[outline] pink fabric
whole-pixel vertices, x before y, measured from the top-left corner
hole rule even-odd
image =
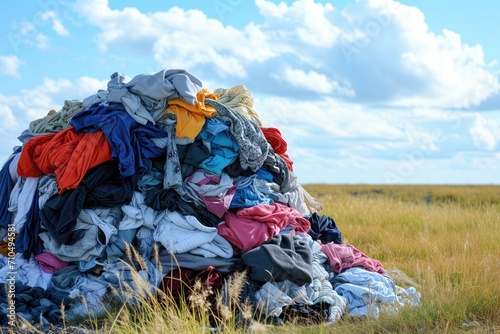
[[[214,213],[217,217],[221,218],[227,211],[236,191],[236,184],[233,183],[231,178],[227,174],[223,173],[222,175],[216,174],[200,169],[187,178],[187,183],[192,187],[198,196],[204,203],[208,211]]]
[[[47,273],[52,273],[67,266],[68,266],[68,262],[61,260],[52,254],[51,253],[45,252],[46,253],[41,253],[35,256],[35,260],[37,260],[42,270],[43,271]]]
[[[229,211],[223,217],[224,222],[220,223],[217,227],[219,234],[225,238],[236,248],[245,252],[258,246],[271,238],[287,226],[292,226],[294,231],[299,232],[307,232],[310,228],[310,223],[307,219],[303,218],[297,210],[279,203],[273,203],[271,204],[262,204],[247,208],[240,209],[235,212]]]
[[[382,265],[379,261],[369,257],[353,246],[348,244],[336,244],[332,242],[330,243],[321,245],[321,251],[328,256],[331,268],[335,273],[339,273],[346,269],[358,266],[360,266],[371,272],[377,272],[381,274],[386,273]]]

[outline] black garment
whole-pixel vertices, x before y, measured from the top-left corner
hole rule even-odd
[[[8,210],[11,192],[12,192],[14,185],[10,174],[9,167],[15,156],[16,155],[12,155],[6,163],[5,163],[0,171],[0,227],[3,227],[7,229],[8,226],[11,222],[11,212]],[[18,148],[16,152],[17,153],[21,152],[21,148]]]
[[[198,170],[201,163],[210,156],[210,150],[205,146],[201,140],[195,140],[193,143],[185,145],[177,144],[177,152],[181,166],[181,170],[182,178],[185,179],[191,175],[197,170]]]
[[[286,322],[298,322],[302,325],[317,325],[328,320],[330,304],[324,303],[319,303],[311,305],[295,303],[284,307],[282,313],[279,317]]]
[[[214,214],[207,210],[206,208],[184,201],[178,193],[173,189],[163,189],[161,185],[157,185],[152,189],[147,191],[145,195],[145,203],[150,207],[156,210],[165,210],[176,211],[185,216],[193,216],[202,224],[209,227],[216,227],[222,220]]]
[[[321,216],[316,213],[312,213],[314,214],[304,217],[309,220],[311,224],[311,229],[307,232],[312,238],[314,240],[320,240],[324,244],[332,242],[336,244],[342,244],[342,236],[341,232],[338,228],[333,218],[323,215]]]
[[[237,159],[222,170],[230,176],[230,177],[235,178],[242,176],[248,177],[256,173],[251,170],[252,169],[243,170],[240,163],[238,159]]]
[[[49,322],[53,324],[57,324],[61,322],[61,311],[59,307],[48,299],[46,298],[44,290],[40,287],[32,287],[16,282],[15,287],[14,299],[15,303],[15,314],[20,316],[33,323],[39,323],[41,316]],[[1,283],[0,286],[0,317],[1,325],[8,325],[9,318],[7,317],[8,313],[8,301],[10,285]]]
[[[77,188],[65,191],[64,193],[51,197],[40,210],[40,218],[43,226],[50,234],[55,241],[62,244],[73,244],[77,241],[82,238],[85,231],[74,231],[77,218],[84,207],[110,207],[122,205],[130,202],[137,183],[135,174],[129,177],[124,178],[120,175],[117,161],[107,161],[89,170]]]
[[[248,276],[252,279],[257,281],[280,282],[288,280],[299,285],[312,282],[313,267],[312,266],[312,251],[307,242],[298,237],[294,237],[294,235],[288,234],[284,235],[278,234],[259,246],[243,254],[242,258],[244,262],[248,267]]]
[[[280,155],[276,154],[272,148],[270,147],[265,161],[263,167],[273,175],[273,181],[279,185],[280,185],[280,192],[285,193],[291,191],[293,188],[291,181],[290,172],[286,163],[284,159]]]

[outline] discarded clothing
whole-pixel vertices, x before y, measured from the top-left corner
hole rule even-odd
[[[145,165],[142,159],[149,159],[159,157],[165,154],[165,150],[157,146],[152,139],[157,138],[163,138],[168,135],[150,123],[141,126],[131,116],[126,113],[123,105],[119,103],[97,103],[82,111],[72,118],[71,123],[75,128],[78,133],[98,133],[103,132],[111,148],[111,157],[119,161],[120,174],[125,177],[132,175],[144,169]]]
[[[11,213],[8,209],[11,195],[14,185],[15,180],[11,177],[10,166],[13,161],[15,157],[15,153],[9,157],[9,158],[4,164],[0,172],[0,227],[6,228],[12,222],[12,218]]]
[[[171,297],[178,303],[182,300],[189,301],[189,296],[195,293],[199,293],[202,291],[196,291],[195,282],[199,281],[201,284],[200,288],[208,290],[207,303],[206,305],[214,305],[215,297],[215,292],[219,290],[223,283],[223,275],[211,265],[202,271],[197,271],[190,269],[180,268],[173,271],[164,277],[160,285],[160,289],[169,297]],[[200,306],[199,304],[195,304],[195,306]]]
[[[186,200],[193,201],[198,205],[202,205],[206,207],[208,211],[213,212],[218,218],[222,217],[229,207],[235,193],[236,186],[231,178],[225,173],[217,174],[201,169],[187,178],[184,183],[184,188],[186,192]]]
[[[336,244],[331,242],[326,244],[321,244],[321,251],[328,256],[330,266],[335,273],[340,273],[345,270],[356,266],[362,267],[369,271],[376,272],[383,275],[385,271],[382,265],[379,261],[369,257],[353,246],[348,244]]]
[[[270,127],[260,127],[265,137],[268,142],[272,147],[275,153],[281,156],[284,160],[289,170],[293,172],[293,162],[290,158],[288,154],[286,153],[288,148],[287,143],[282,137],[281,133],[278,128]]]
[[[206,226],[213,227],[218,225],[223,220],[210,212],[204,207],[195,205],[195,204],[184,201],[174,189],[164,189],[160,186],[156,186],[145,193],[145,203],[149,206],[156,210],[163,210],[167,209],[170,211],[176,211],[185,216],[193,216],[201,223]]]
[[[19,232],[16,239],[15,246],[16,251],[24,254],[25,258],[30,258],[32,255],[36,255],[42,252],[43,246],[41,239],[39,238],[39,234],[41,227],[40,225],[38,199],[38,193],[39,192],[35,191],[34,196],[31,201],[31,206],[26,216],[26,220]]]
[[[173,254],[164,248],[159,251],[158,259],[155,259],[158,268],[161,268],[163,274],[165,275],[172,271],[180,268],[191,269],[197,271],[201,271],[211,266],[215,267],[220,272],[224,274],[230,273],[239,260],[239,259],[232,257],[228,258],[214,257],[207,258],[203,256],[187,253]]]
[[[247,208],[262,204],[270,204],[274,202],[272,198],[259,190],[258,183],[257,175],[253,175],[248,177],[241,177],[236,183],[236,187],[234,195],[230,204],[229,208],[233,209],[242,208]]]
[[[17,253],[13,258],[8,258],[0,255],[0,283],[11,283],[13,277],[16,282],[33,287],[38,287],[45,290],[50,286],[52,274],[43,271],[33,256],[27,259],[21,253]],[[14,268],[10,267],[14,264]]]
[[[108,92],[101,90],[83,101],[84,105],[88,106],[95,103],[106,101],[124,104],[127,113],[137,122],[144,125],[149,122],[155,125],[155,121],[162,117],[168,99],[181,98],[191,104],[195,104],[197,91],[201,90],[202,84],[200,80],[184,70],[171,69],[160,71],[152,75],[146,74],[140,74],[131,79],[126,75],[116,72],[110,76],[110,80],[107,85]]]
[[[262,125],[257,113],[253,109],[253,99],[251,95],[246,86],[242,85],[237,85],[227,89],[223,88],[219,88],[214,91],[215,94],[219,94],[220,97],[219,102],[233,109],[246,118],[250,120],[256,124],[260,126]]]
[[[238,144],[240,151],[239,159],[242,169],[249,169],[255,172],[263,165],[269,150],[269,146],[262,132],[257,125],[238,113],[232,109],[214,100],[207,99],[206,104],[213,106],[217,112],[216,118],[229,125],[230,132]]]
[[[241,154],[238,144],[232,137],[229,131],[229,127],[221,121],[215,118],[212,118],[207,120],[197,138],[202,140],[203,142],[209,149],[210,155],[198,166],[217,174],[220,174],[224,168],[225,168],[238,158],[239,154]]]
[[[287,207],[278,203],[262,204],[247,208],[240,209],[235,212],[229,211],[223,216],[224,222],[218,225],[217,229],[220,235],[227,239],[234,247],[245,252],[257,246],[270,239],[287,226],[291,227],[298,232],[306,232],[310,229],[310,225],[309,221],[301,216],[295,209]]]
[[[182,176],[180,163],[175,140],[175,126],[177,121],[175,115],[167,114],[164,119],[158,122],[157,126],[167,134],[166,156],[163,171],[163,188],[166,189],[172,188],[182,195],[184,193]]]
[[[195,103],[194,104],[181,99],[172,99],[168,101],[168,106],[165,112],[175,114],[177,119],[176,130],[175,135],[180,138],[189,138],[194,140],[201,130],[205,122],[205,118],[210,118],[216,116],[216,111],[214,107],[205,104],[205,98],[209,98],[217,101],[220,98],[206,89],[201,89],[197,94]]]
[[[17,170],[18,175],[22,177],[39,177],[45,174],[50,174],[55,173],[60,193],[78,186],[88,170],[104,162],[112,159],[111,154],[111,149],[106,138],[102,132],[77,134],[74,128],[70,127],[55,134],[40,135],[29,140],[23,147]]]
[[[14,215],[12,223],[14,225],[16,233],[20,233],[31,214],[37,214],[37,212],[32,212],[33,202],[37,194],[38,178],[28,177],[30,178],[18,178],[11,193],[9,206],[8,210],[12,212]]]
[[[81,210],[73,230],[73,234],[81,235],[81,238],[69,244],[59,243],[51,233],[45,232],[38,234],[43,241],[46,250],[53,254],[63,261],[72,262],[85,261],[89,261],[94,257],[100,256],[110,241],[118,233],[116,226],[121,218],[121,212],[118,206],[114,208],[94,210],[88,209]]]
[[[15,306],[15,319],[12,319],[7,316],[8,313],[10,316],[9,307],[13,304],[9,304],[9,294],[10,282],[9,285],[0,282],[0,325],[5,326],[9,325],[9,321],[17,321],[21,318],[26,320],[30,323],[34,324],[38,324],[41,322],[46,325],[51,324],[59,324],[61,321],[61,312],[60,307],[48,299],[43,289],[39,287],[32,287],[18,282],[17,281],[13,287],[15,292],[13,301]]]
[[[51,133],[56,133],[65,129],[70,126],[70,122],[72,117],[79,112],[84,109],[83,104],[81,100],[65,100],[63,106],[60,111],[54,112],[49,112],[45,117],[32,121],[29,125],[29,129],[32,133],[36,134]]]
[[[117,161],[110,161],[99,165],[90,170],[77,188],[56,196],[51,197],[40,210],[40,217],[42,224],[55,242],[61,244],[73,244],[85,235],[85,231],[75,231],[76,220],[84,207],[90,207],[94,206],[105,207],[109,207],[118,206],[130,202],[134,190],[136,186],[136,181],[134,176],[122,178],[118,172]]]
[[[248,267],[248,275],[251,279],[263,282],[280,282],[288,280],[298,285],[302,285],[307,283],[311,283],[313,279],[313,270],[312,263],[313,259],[311,249],[306,242],[299,237],[288,234],[284,235],[278,234],[263,244],[241,255],[244,262]]]
[[[65,261],[61,260],[52,254],[48,252],[44,252],[35,256],[35,259],[38,263],[41,269],[42,270],[47,273],[52,273],[65,267],[68,266],[69,263]]]
[[[399,309],[405,307],[405,302],[404,294],[396,295],[397,291],[403,289],[396,286],[392,278],[386,275],[382,275],[376,272],[371,272],[359,267],[353,267],[335,276],[331,281],[336,291],[348,301],[349,314],[352,316],[368,316],[377,319],[380,312],[389,313],[395,313]],[[412,295],[411,305],[416,306],[420,304],[420,294],[413,288],[409,288],[405,296]]]
[[[342,235],[335,222],[334,219],[328,216],[322,215],[321,216],[316,213],[312,213],[314,214],[304,217],[309,220],[311,224],[311,228],[308,232],[314,240],[319,240],[325,244],[332,242],[336,244],[342,244]]]
[[[156,228],[154,235],[154,240],[160,242],[169,252],[177,254],[188,252],[208,257],[213,257],[217,256],[225,258],[230,258],[233,254],[233,250],[229,242],[217,234],[217,229],[214,227],[208,227],[202,224],[194,216],[182,216],[179,212],[166,210],[159,213],[157,217]]]
[[[202,140],[199,139],[189,144],[177,144],[177,150],[181,167],[182,178],[184,179],[188,177],[197,170],[198,170],[204,160],[205,160],[210,156],[210,152],[209,148],[204,145]]]

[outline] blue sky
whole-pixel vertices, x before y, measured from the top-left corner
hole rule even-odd
[[[110,75],[117,71],[130,76],[172,68],[183,68],[199,78],[205,87],[212,90],[244,84],[254,97],[254,108],[265,125],[279,128],[288,144],[288,152],[294,163],[294,170],[301,183],[444,184],[499,184],[500,160],[500,43],[496,34],[500,27],[495,15],[500,9],[499,3],[483,0],[471,2],[418,0],[397,2],[392,0],[292,1],[243,0],[185,1],[28,0],[23,2],[3,1],[0,6],[0,117],[1,161],[5,161],[19,141],[17,137],[32,120],[43,117],[51,109],[59,110],[67,99],[82,99],[105,87]]]

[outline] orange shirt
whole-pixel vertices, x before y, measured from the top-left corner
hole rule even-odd
[[[165,113],[171,113],[175,114],[177,118],[176,131],[176,136],[179,138],[187,138],[194,139],[200,132],[205,122],[206,117],[210,118],[216,116],[216,111],[214,107],[205,105],[205,98],[209,98],[218,101],[219,99],[219,95],[213,93],[206,89],[202,89],[197,94],[197,101],[195,104],[191,104],[179,98],[169,100],[167,110],[166,108]]]
[[[49,134],[37,136],[31,139],[23,146],[17,169],[18,175],[22,177],[38,177],[44,174],[55,174],[59,190],[59,194],[69,189],[73,189],[77,187],[89,169],[98,165],[105,161],[112,160],[111,153],[111,148],[103,132],[83,133],[77,134],[73,126],[54,134]]]

